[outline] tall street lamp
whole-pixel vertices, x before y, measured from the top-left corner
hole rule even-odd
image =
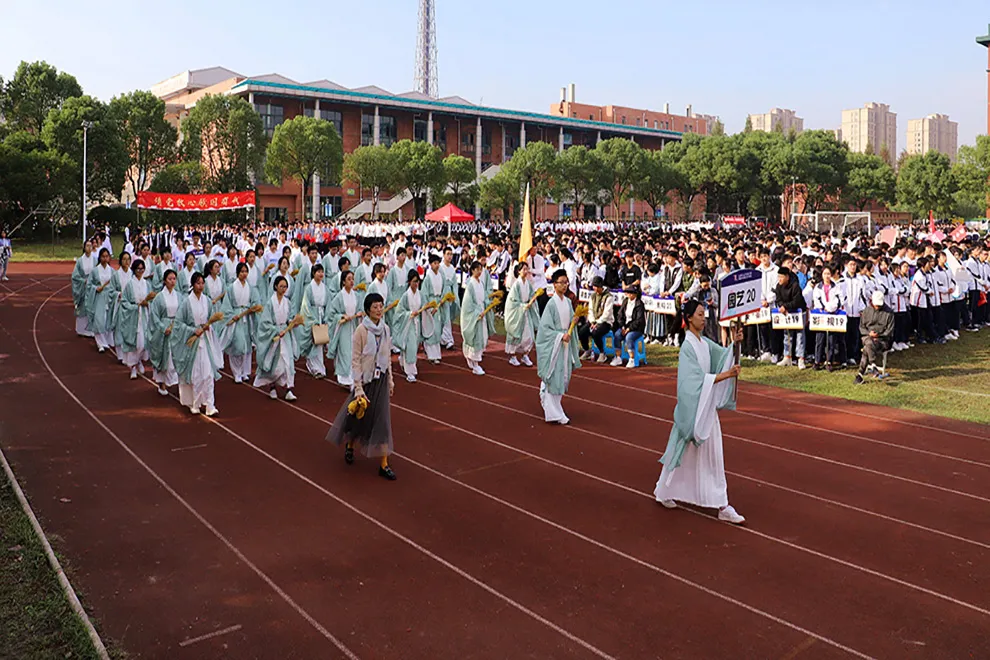
[[[82,224],[83,242],[85,242],[87,237],[86,219],[87,191],[87,135],[88,129],[92,128],[94,122],[88,121],[83,121],[82,126],[84,135],[83,144],[82,191]]]

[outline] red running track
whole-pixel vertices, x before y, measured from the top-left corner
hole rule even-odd
[[[393,411],[399,482],[380,481],[370,460],[345,467],[338,450],[322,439],[345,394],[333,384],[297,373],[296,404],[268,400],[266,394],[223,378],[217,385],[217,421],[191,416],[144,380],[129,381],[125,369],[74,334],[67,271],[39,268],[29,274],[16,271],[0,294],[1,443],[48,531],[59,535],[76,584],[103,631],[136,657],[582,658],[715,657],[990,657],[987,559],[990,447],[986,427],[743,385],[740,412],[722,414],[731,502],[749,519],[745,529],[718,523],[708,512],[666,511],[651,500],[674,403],[670,370],[582,368],[564,401],[572,427],[546,426],[542,421],[534,370],[513,369],[494,351],[485,361],[486,378],[473,377],[454,352],[438,368],[421,361],[419,384],[398,382]]]

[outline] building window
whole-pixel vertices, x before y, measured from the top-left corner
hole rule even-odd
[[[320,203],[321,219],[327,219],[335,217],[342,212],[342,196],[321,196]]]
[[[337,111],[327,110],[321,110],[320,118],[324,120],[333,123],[339,137],[343,138],[343,130],[342,113]],[[304,116],[311,117],[315,116],[315,109],[306,107],[308,108],[304,108]]]
[[[594,115],[590,114],[589,115],[589,120],[594,120]]]
[[[489,131],[482,131],[482,155],[490,155],[491,153],[492,147],[491,143],[492,133],[489,129]]]
[[[636,126],[640,126],[641,124],[641,120],[640,118],[636,118]]]
[[[434,123],[434,144],[440,148],[442,153],[446,153],[447,145],[447,132],[445,124],[438,124]]]
[[[361,146],[369,146],[374,144],[374,115],[362,114],[361,119]]]
[[[255,104],[255,109],[261,117],[266,135],[270,138],[273,136],[275,128],[284,121],[284,109],[282,106],[269,104]]]
[[[506,134],[505,139],[505,154],[503,154],[503,159],[506,160],[510,159],[515,150],[517,150],[519,146],[519,137],[516,135],[512,135]]]
[[[264,213],[264,220],[267,225],[272,226],[286,221],[287,217],[287,207],[266,207],[263,209]]]
[[[461,134],[461,152],[469,152],[473,153],[475,146],[475,134],[472,132],[467,132]]]
[[[622,116],[621,119],[621,124],[626,124],[626,116]]]
[[[658,120],[654,120],[653,124],[653,128],[657,130],[659,126],[657,125],[659,124]]]
[[[568,132],[563,133],[563,144],[565,148],[567,148],[573,145],[573,134]]]
[[[419,142],[428,142],[428,124],[427,120],[419,119],[414,119],[413,126],[413,140]]]
[[[380,115],[379,119],[380,131],[380,143],[387,147],[397,141],[397,123],[395,117],[392,116]]]

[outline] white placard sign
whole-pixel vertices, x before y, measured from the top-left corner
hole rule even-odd
[[[769,307],[761,307],[758,311],[741,317],[741,320],[744,325],[758,325],[771,323],[772,319],[771,311]],[[720,321],[719,324],[722,327],[729,327],[731,322],[729,319],[725,321]]]
[[[643,296],[644,310],[664,315],[676,315],[677,311],[675,301],[673,297],[662,298],[650,296]]]
[[[580,288],[578,292],[578,297],[579,301],[584,302],[590,302],[594,291],[590,289]]]
[[[757,311],[762,308],[762,273],[754,269],[743,269],[727,274],[719,280],[719,321],[725,321],[740,317]]]
[[[809,329],[812,331],[832,333],[846,333],[847,318],[846,314],[842,312],[832,314],[818,310],[812,310],[809,315]]]
[[[780,312],[779,308],[774,308],[771,313],[772,321],[772,328],[779,330],[800,330],[804,328],[805,322],[803,311],[794,312],[785,314]]]

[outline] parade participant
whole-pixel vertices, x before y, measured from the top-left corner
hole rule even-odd
[[[117,347],[118,354],[123,353],[123,363],[130,368],[130,379],[136,379],[139,374],[145,374],[144,361],[149,358],[147,347],[149,316],[149,306],[155,295],[144,275],[146,271],[144,262],[140,259],[135,259],[131,267],[132,277],[124,287],[121,298],[120,309],[117,316],[117,323],[119,330],[120,343]]]
[[[529,355],[535,344],[535,332],[540,320],[534,297],[535,293],[528,264],[519,261],[513,268],[513,281],[505,303],[505,330],[506,336],[505,353],[510,356],[509,364],[513,366],[534,366]]]
[[[288,282],[284,275],[276,275],[273,284],[274,293],[264,304],[264,308],[257,319],[256,346],[257,369],[253,386],[259,388],[270,385],[270,398],[278,399],[277,386],[286,388],[285,400],[294,401],[298,398],[293,394],[295,370],[295,361],[299,356],[294,333],[292,331],[296,324],[293,314],[293,305],[287,294]]]
[[[389,463],[389,456],[393,451],[390,411],[390,398],[395,390],[391,366],[391,333],[383,318],[384,301],[379,294],[369,293],[364,300],[365,316],[349,340],[353,344],[347,352],[353,357],[349,368],[355,376],[350,395],[341,407],[327,435],[327,440],[339,446],[345,445],[345,460],[348,465],[354,463],[354,446],[358,445],[366,457],[380,457],[379,476],[394,482],[396,476]]]
[[[324,267],[325,277],[329,286],[330,281],[339,271],[339,259],[342,255],[338,253],[340,245],[338,241],[330,241],[328,252],[322,257],[322,264]]]
[[[262,283],[267,282],[267,278],[264,275],[264,270],[259,261],[255,250],[249,249],[245,254],[245,263],[248,267],[247,280],[247,284],[258,293],[258,300],[261,300],[262,292],[261,288]],[[253,326],[253,318],[252,320],[252,328]]]
[[[350,271],[350,260],[346,257],[340,257],[337,263],[338,265],[337,270],[333,276],[329,278],[328,287],[331,296],[335,296],[342,289],[343,274]]]
[[[119,267],[114,272],[111,281],[113,291],[110,298],[111,310],[111,324],[114,334],[113,346],[118,346],[123,343],[120,335],[121,327],[118,321],[119,313],[125,287],[129,283],[133,276],[131,269],[132,257],[130,253],[123,251],[118,258]],[[124,352],[117,349],[116,354],[120,364],[124,363]]]
[[[262,303],[257,290],[249,282],[250,269],[247,263],[238,263],[236,267],[236,279],[229,285],[220,309],[226,320],[219,333],[220,345],[224,353],[230,357],[230,365],[235,385],[249,380],[252,366],[252,353],[254,316]]]
[[[98,255],[98,263],[92,270],[89,277],[86,304],[88,319],[87,327],[94,335],[98,350],[101,354],[108,348],[114,345],[113,329],[111,323],[112,318],[111,299],[114,292],[111,280],[114,272],[110,264],[110,252],[105,248],[100,248]]]
[[[228,249],[227,247],[227,257],[223,264],[222,275],[225,285],[229,285],[237,278],[236,269],[239,262],[238,257],[238,248],[232,243]]]
[[[192,414],[199,414],[205,405],[205,415],[213,416],[219,413],[215,405],[214,390],[215,380],[219,379],[220,348],[212,324],[218,315],[222,320],[222,314],[215,313],[208,296],[204,293],[205,281],[202,273],[194,272],[190,279],[192,290],[181,302],[172,327],[170,345],[174,365],[179,376],[179,394],[180,404],[188,408]]]
[[[358,311],[358,299],[354,289],[354,273],[344,269],[346,259],[342,258],[340,277],[343,287],[330,301],[326,317],[329,328],[330,340],[327,346],[327,356],[334,360],[334,369],[337,381],[341,386],[350,388],[354,383],[351,371],[352,356],[351,351],[354,330],[364,316],[364,311]]]
[[[284,295],[289,299],[291,310],[291,316],[294,316],[296,311],[302,300],[297,301],[297,292],[299,288],[290,269],[290,260],[288,256],[284,256],[279,259],[276,270],[269,275],[269,285],[265,296],[261,297],[264,305],[271,296],[271,292],[274,291],[274,282],[279,277],[285,278],[286,284],[286,290]]]
[[[318,264],[322,265],[319,259],[319,253],[317,248],[313,243],[307,246],[303,258],[300,259],[299,272],[298,276],[296,277],[299,290],[304,292],[306,288],[313,278],[313,267]],[[300,306],[303,303],[301,299]]]
[[[176,273],[170,269],[162,274],[163,288],[153,300],[150,306],[148,326],[148,335],[146,342],[150,361],[153,367],[153,379],[158,386],[158,393],[164,397],[169,393],[167,388],[178,384],[178,377],[172,357],[170,338],[173,328],[173,324],[181,299],[176,290]]]
[[[192,287],[192,276],[198,272],[196,269],[196,255],[192,252],[187,252],[184,258],[184,265],[177,275],[177,287],[180,295],[187,296],[191,293]]]
[[[205,290],[206,294],[210,296],[213,307],[219,307],[225,295],[226,285],[222,275],[222,266],[217,260],[209,260],[206,265],[204,274],[206,283]]]
[[[435,254],[431,254],[428,259],[429,266],[426,270],[421,289],[425,303],[434,303],[437,307],[428,309],[423,313],[430,316],[433,329],[432,333],[426,332],[427,324],[426,318],[423,321],[423,344],[427,359],[434,365],[441,363],[441,346],[445,314],[449,314],[449,302],[444,301],[446,290],[444,279],[440,269],[440,257]]]
[[[536,345],[538,373],[541,380],[540,391],[540,400],[544,410],[546,422],[566,425],[570,421],[562,409],[562,397],[567,391],[573,370],[580,367],[580,360],[578,354],[578,342],[572,320],[574,313],[570,300],[566,295],[570,286],[564,269],[557,269],[552,276],[553,294],[544,309],[536,335]]]
[[[306,359],[307,370],[315,379],[322,379],[326,377],[326,367],[324,359],[325,354],[324,345],[315,343],[313,332],[314,325],[327,325],[327,307],[330,297],[325,278],[325,272],[321,263],[317,262],[311,266],[312,273],[309,282],[303,289],[303,298],[300,308],[304,323],[297,330],[298,353]]]
[[[83,243],[83,254],[77,258],[71,277],[71,289],[74,303],[75,327],[77,335],[85,337],[93,337],[94,333],[89,328],[89,315],[86,304],[88,293],[88,287],[90,275],[96,264],[96,258],[93,254],[93,246],[92,241],[88,240]]]
[[[724,468],[721,430],[717,409],[735,409],[735,390],[732,380],[740,374],[740,366],[734,365],[732,344],[723,348],[701,335],[705,326],[705,308],[696,300],[688,300],[683,309],[688,331],[680,350],[677,385],[677,402],[674,413],[674,424],[662,459],[663,467],[654,491],[655,499],[668,508],[675,508],[679,502],[718,510],[718,519],[740,525],[746,520],[728,504],[727,489]],[[742,341],[741,327],[732,329],[732,342]]]
[[[426,313],[424,309],[427,300],[420,290],[420,276],[414,269],[408,272],[408,287],[399,299],[392,325],[394,344],[399,349],[400,361],[408,382],[415,383],[418,373],[416,362],[419,345],[426,334],[432,335],[435,329],[434,317]]]
[[[385,301],[387,307],[390,302],[389,298],[389,287],[386,280],[387,269],[385,265],[381,263],[376,263],[373,268],[373,279],[368,288],[367,293],[378,293]],[[388,322],[390,314],[386,312],[386,318]]]
[[[461,304],[460,325],[462,336],[462,350],[468,365],[476,376],[486,374],[480,365],[490,335],[484,316],[488,298],[485,291],[485,286],[481,280],[483,269],[481,263],[475,261],[470,264],[470,276],[466,282],[464,296]]]
[[[154,274],[152,284],[152,290],[156,292],[160,292],[164,286],[164,273],[170,270],[176,273],[176,266],[173,262],[171,251],[166,250],[161,253],[161,260],[153,266]]]
[[[440,267],[444,283],[444,294],[453,294],[454,302],[448,304],[443,307],[443,324],[441,342],[446,350],[451,350],[455,347],[452,329],[452,319],[460,317],[460,287],[457,277],[457,270],[453,264],[453,249],[447,246],[443,252],[443,262]]]

